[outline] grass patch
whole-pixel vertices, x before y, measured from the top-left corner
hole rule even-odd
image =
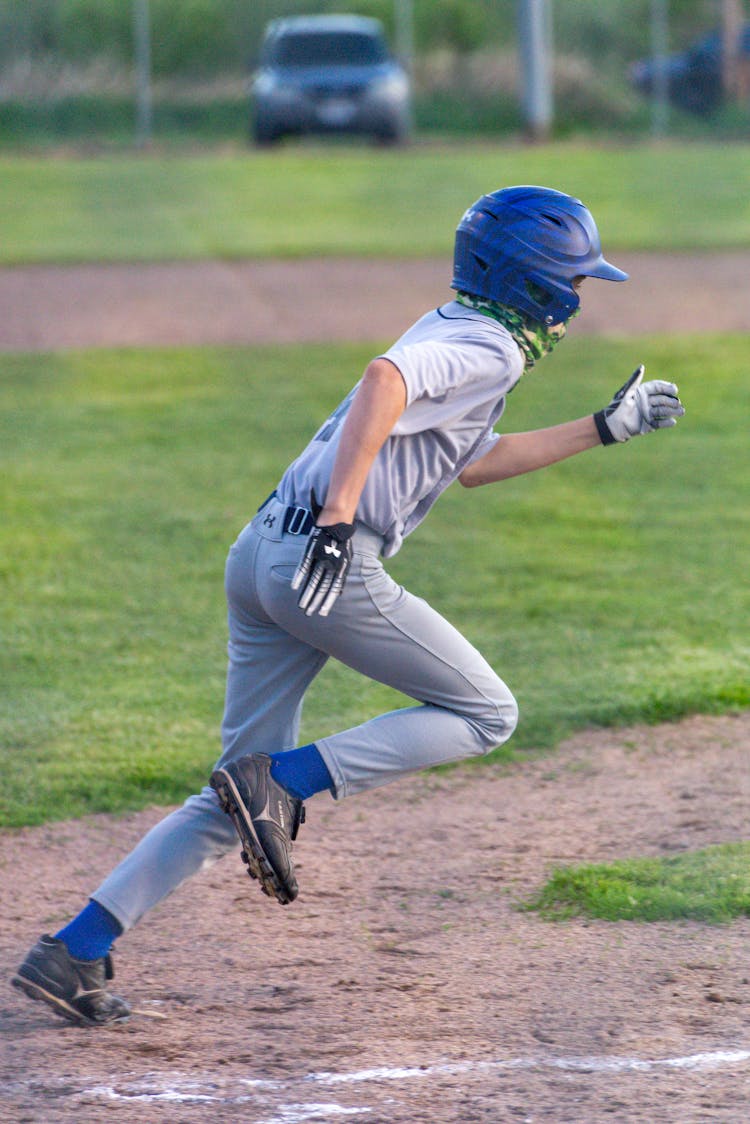
[[[617,148],[578,143],[532,147],[471,144],[463,145],[426,145],[398,152],[375,150],[362,145],[291,146],[272,153],[122,156],[46,159],[25,157],[0,159],[0,263],[141,260],[379,254],[401,257],[450,254],[455,226],[467,204],[484,192],[511,182],[547,183],[582,197],[595,213],[609,252],[619,249],[687,249],[736,248],[750,245],[750,145],[675,145]]]
[[[318,425],[358,376],[377,346],[309,346],[280,348],[117,351],[5,357],[0,378],[0,747],[3,763],[0,823],[14,825],[178,800],[201,784],[216,757],[223,699],[226,639],[222,568],[229,544]],[[427,597],[475,643],[517,694],[522,712],[514,747],[548,746],[583,725],[666,720],[693,712],[719,712],[749,706],[747,622],[750,606],[745,561],[750,543],[745,336],[639,340],[637,355],[631,342],[571,338],[511,395],[504,423],[510,431],[545,425],[597,409],[641,359],[649,373],[678,381],[689,413],[675,430],[586,455],[494,488],[449,490],[388,569],[417,594]],[[331,663],[309,694],[302,735],[312,741],[402,702],[396,694]]]
[[[667,858],[638,858],[608,863],[555,869],[542,891],[523,908],[538,911],[549,920],[561,920],[579,916],[610,921],[628,920],[645,922],[692,920],[715,924],[750,915],[750,841],[712,847]]]

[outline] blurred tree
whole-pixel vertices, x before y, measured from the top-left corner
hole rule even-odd
[[[429,27],[425,28],[432,43],[451,47],[460,53],[466,53],[479,47],[485,42],[486,22],[482,17],[481,6],[477,4],[466,3],[465,0],[436,0],[430,8]]]
[[[263,27],[271,19],[285,15],[346,10],[380,18],[385,24],[391,43],[395,43],[395,0],[151,0],[153,66],[156,75],[236,74],[255,61]],[[130,0],[0,0],[0,60],[27,59],[79,64],[103,57],[129,68],[133,60],[132,7]],[[649,53],[649,0],[548,0],[554,12],[556,50],[562,56],[592,59],[598,69],[623,73],[628,62]],[[412,0],[414,13],[414,43],[417,57],[442,48],[461,56],[499,46],[512,49],[516,42],[516,0]],[[720,24],[723,0],[669,0],[671,48],[680,50]]]

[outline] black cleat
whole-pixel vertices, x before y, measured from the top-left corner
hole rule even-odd
[[[215,770],[209,781],[216,792],[222,809],[231,817],[243,847],[242,857],[251,876],[259,881],[264,893],[287,905],[298,896],[298,888],[291,856],[292,844],[305,817],[303,801],[292,795],[270,775],[271,758],[264,754],[251,754]]]
[[[12,985],[26,993],[31,999],[45,1001],[58,1015],[80,1025],[102,1025],[126,1020],[132,1011],[125,1001],[106,990],[106,983],[113,978],[114,972],[110,955],[91,961],[77,960],[71,957],[64,942],[44,934],[36,943],[11,980]]]

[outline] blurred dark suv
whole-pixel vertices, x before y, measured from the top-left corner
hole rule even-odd
[[[664,61],[667,93],[670,101],[681,108],[697,114],[710,114],[719,108],[723,99],[722,81],[723,43],[721,31],[716,30],[702,38],[685,51],[667,56]],[[652,59],[644,59],[632,64],[629,74],[630,81],[641,93],[650,94],[655,87],[656,75],[656,62]],[[739,51],[741,65],[750,67],[750,20],[744,24],[740,34]]]
[[[273,21],[267,26],[261,50],[260,66],[252,81],[252,139],[259,145],[273,144],[284,136],[317,133],[347,133],[368,135],[384,143],[401,143],[409,137],[411,121],[411,92],[407,72],[390,56],[381,23],[361,16],[332,16],[290,17]]]

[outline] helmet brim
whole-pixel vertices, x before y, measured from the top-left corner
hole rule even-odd
[[[593,269],[587,270],[584,275],[599,279],[621,282],[629,279],[629,274],[619,269],[602,258]]]

